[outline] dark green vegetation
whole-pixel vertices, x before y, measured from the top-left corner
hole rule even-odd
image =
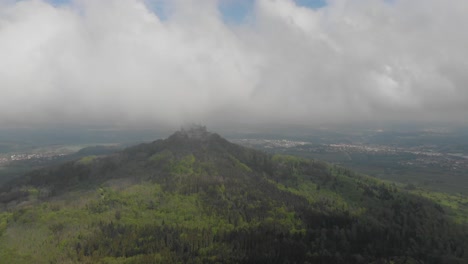
[[[274,263],[468,263],[468,233],[465,211],[456,211],[452,204],[443,205],[426,198],[415,190],[402,188],[397,185],[354,173],[346,169],[316,161],[287,156],[274,156],[233,144],[203,129],[176,132],[167,139],[132,147],[106,157],[88,156],[51,168],[34,171],[5,185],[0,192],[2,211],[0,215],[0,259],[6,263]]]

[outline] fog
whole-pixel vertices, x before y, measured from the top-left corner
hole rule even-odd
[[[314,9],[302,6],[291,0],[255,0],[244,16],[234,21],[226,21],[226,15],[219,10],[220,5],[236,5],[235,1],[193,0],[153,1],[123,0],[77,0],[63,4],[34,0],[15,1],[0,0],[0,126],[68,125],[151,126],[177,126],[189,122],[219,126],[243,124],[268,124],[289,125],[355,122],[466,122],[468,107],[468,37],[464,28],[468,23],[468,2],[464,0],[329,0],[324,7]],[[165,7],[156,11],[155,6]]]

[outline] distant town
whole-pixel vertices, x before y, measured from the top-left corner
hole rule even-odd
[[[44,153],[42,153],[21,153],[8,155],[4,155],[0,156],[0,166],[10,164],[8,163],[16,161],[35,160],[53,160],[66,155],[70,153],[42,152]]]
[[[270,139],[239,139],[234,141],[242,145],[255,148],[260,148],[267,151],[278,152],[285,152],[292,151],[304,153],[328,154],[339,153],[345,154],[349,160],[353,160],[353,155],[359,154],[374,155],[379,155],[410,156],[412,157],[398,159],[398,164],[404,166],[415,166],[422,167],[437,166],[452,170],[468,169],[468,154],[464,153],[449,153],[438,151],[436,146],[431,145],[427,145],[408,147],[400,147],[384,145],[373,145],[345,143],[327,144],[314,144],[310,142],[281,139],[272,140]]]

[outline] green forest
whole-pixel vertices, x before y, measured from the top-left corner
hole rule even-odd
[[[4,185],[0,190],[0,259],[2,263],[468,263],[468,201],[465,197],[425,191],[359,174],[341,167],[314,160],[282,155],[274,155],[243,147],[229,142],[217,134],[199,130],[181,130],[166,139],[138,145],[109,155],[87,156],[55,166],[30,172]]]

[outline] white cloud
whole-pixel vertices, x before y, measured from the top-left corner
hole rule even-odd
[[[248,18],[241,24],[225,24],[214,0],[198,1],[192,0],[166,1],[170,14],[164,21],[148,8],[150,0],[76,0],[72,4],[55,7],[46,2],[37,0],[11,1],[0,0],[0,124],[59,123],[103,123],[114,124],[141,123],[162,123],[177,124],[188,121],[207,123],[308,123],[351,120],[438,120],[467,121],[464,114],[468,109],[468,35],[464,34],[463,26],[468,23],[468,2],[461,0],[442,1],[438,0],[387,1],[379,0],[330,0],[328,6],[315,10],[297,6],[292,0],[257,0]]]

